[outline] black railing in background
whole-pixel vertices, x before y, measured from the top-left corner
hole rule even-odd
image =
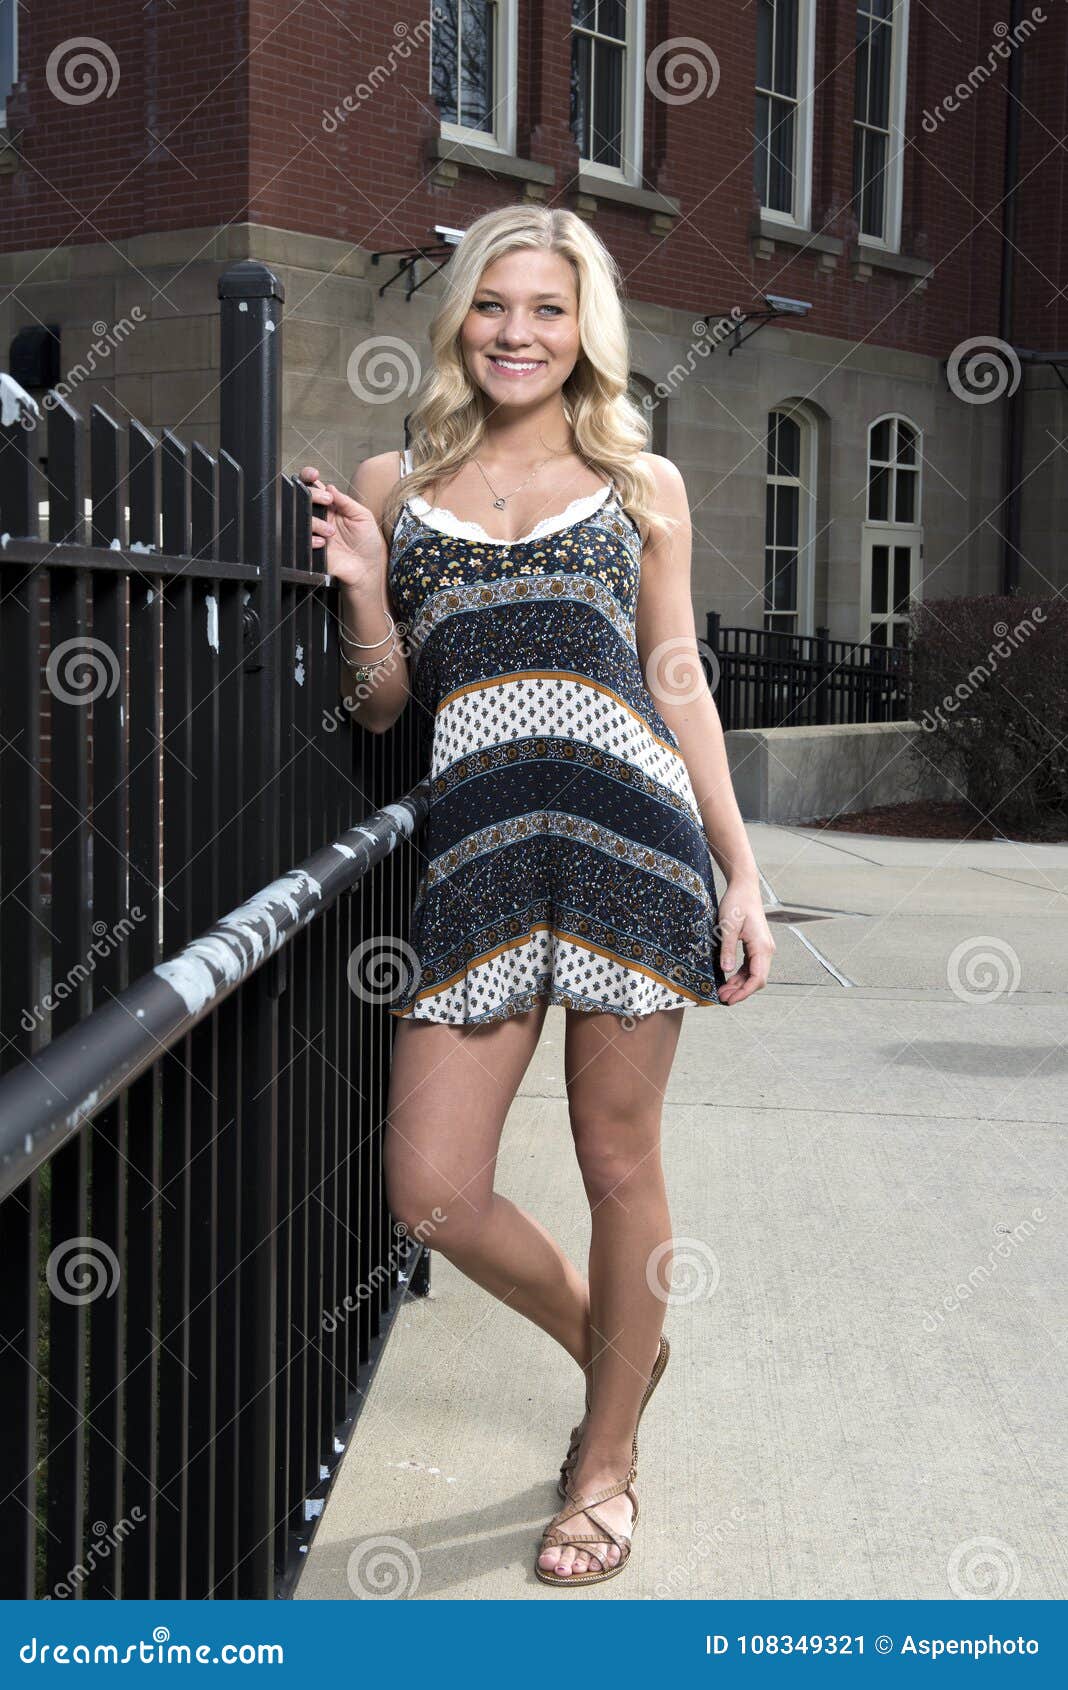
[[[427,1257],[390,1228],[380,1164],[394,1018],[348,961],[369,941],[387,948],[406,932],[417,869],[410,835],[425,813],[419,728],[410,709],[386,735],[352,726],[340,705],[336,588],[313,565],[309,490],[281,472],[281,284],[264,265],[241,262],[221,276],[221,449],[218,456],[132,422],[125,432],[95,405],[88,424],[56,394],[47,405],[47,459],[36,426],[0,429],[0,1053],[0,1401],[0,1596],[267,1597],[288,1592],[400,1294]],[[294,890],[318,882],[305,909]]]
[[[901,649],[832,638],[824,627],[811,637],[742,627],[723,627],[719,612],[708,612],[704,665],[724,730],[886,722],[909,718],[907,650]]]

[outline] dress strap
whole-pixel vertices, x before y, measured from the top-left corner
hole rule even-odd
[[[399,454],[402,475],[406,475],[410,473],[412,468],[411,451],[407,446]]]

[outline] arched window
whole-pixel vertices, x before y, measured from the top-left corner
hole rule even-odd
[[[811,419],[801,409],[783,408],[769,413],[767,439],[764,592],[764,628],[773,632],[807,634],[812,632],[813,604],[812,550],[814,531],[815,451],[816,433]]]
[[[874,644],[892,646],[906,643],[911,599],[918,594],[922,567],[921,486],[921,436],[917,426],[902,416],[893,414],[874,420],[868,432],[867,497],[863,544],[860,639]]]

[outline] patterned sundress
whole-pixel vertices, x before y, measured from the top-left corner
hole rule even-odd
[[[417,837],[426,861],[412,907],[404,983],[390,1002],[391,1014],[451,1024],[491,1023],[532,1008],[540,998],[580,1011],[640,1017],[661,1009],[716,1003],[726,977],[719,962],[718,907],[709,844],[683,755],[644,682],[634,631],[643,545],[611,481],[512,542],[494,540],[479,526],[413,495],[402,508],[391,536],[388,577],[397,617],[409,626],[411,703],[421,716],[431,797],[425,827]]]

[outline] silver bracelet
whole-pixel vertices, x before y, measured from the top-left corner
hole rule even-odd
[[[339,625],[340,637],[346,644],[363,649],[370,649],[380,644],[395,631],[396,625],[388,609],[385,613],[390,623],[390,627],[384,635],[371,642],[359,642],[346,632],[343,620],[339,619]]]
[[[360,682],[366,679],[373,673],[373,671],[391,658],[396,647],[396,638],[388,651],[381,658],[365,663],[356,663],[354,659],[345,652],[341,653],[344,662]]]

